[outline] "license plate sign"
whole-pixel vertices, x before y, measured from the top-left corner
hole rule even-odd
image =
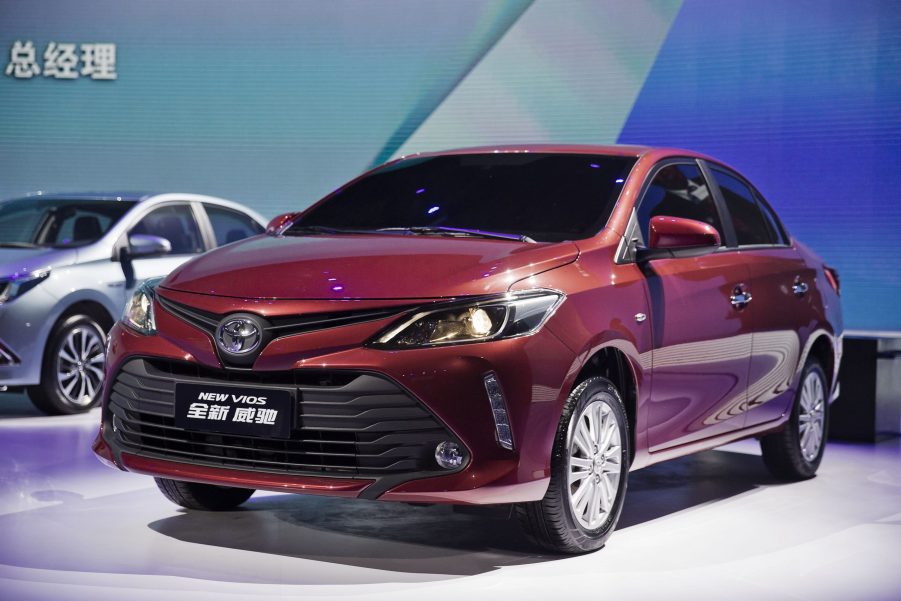
[[[177,383],[175,389],[175,426],[188,430],[216,432],[226,434],[272,438],[290,438],[293,417],[294,391],[285,389],[258,388],[187,383]]]

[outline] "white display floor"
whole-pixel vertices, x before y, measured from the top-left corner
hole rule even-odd
[[[21,395],[0,394],[0,599],[23,601],[32,599],[109,601],[282,598],[391,600],[573,599],[850,600],[901,600],[901,445],[897,439],[876,445],[829,443],[819,476],[810,481],[786,485],[774,482],[762,466],[755,440],[633,472],[621,524],[604,550],[581,557],[544,556],[526,543],[513,522],[455,513],[448,508],[258,493],[241,510],[217,515],[183,511],[162,498],[151,478],[114,471],[100,464],[89,450],[100,418],[97,410],[82,416],[40,417]]]

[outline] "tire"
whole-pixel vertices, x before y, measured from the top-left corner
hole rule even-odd
[[[621,396],[612,382],[605,378],[595,377],[580,383],[572,392],[565,403],[551,457],[551,476],[548,489],[542,501],[517,504],[515,510],[524,532],[534,543],[554,553],[575,554],[590,552],[602,548],[613,531],[620,516],[627,487],[631,440],[627,415]],[[593,421],[600,421],[600,436],[590,437],[588,453],[584,450],[586,440],[582,433],[576,434],[583,427],[587,430],[588,416],[595,409]],[[585,475],[570,484],[570,469]],[[572,465],[572,459],[584,461],[583,465]],[[604,453],[604,437],[610,442]],[[593,514],[589,511],[593,506],[598,510]],[[616,491],[611,490],[615,481]],[[614,444],[619,437],[619,445]]]
[[[781,431],[761,437],[761,448],[764,462],[773,475],[782,480],[794,481],[812,478],[820,465],[825,447],[829,421],[828,382],[824,371],[818,361],[810,358],[803,369],[789,420]],[[818,442],[810,437],[819,436]],[[804,428],[805,423],[812,425]],[[805,436],[806,431],[812,433]]]
[[[154,478],[159,489],[168,500],[182,507],[193,510],[216,511],[226,511],[236,508],[251,497],[255,490],[172,480],[161,478]]]
[[[76,314],[66,318],[56,325],[50,335],[42,364],[40,385],[28,387],[27,392],[34,405],[45,413],[53,415],[82,413],[88,411],[100,401],[104,374],[106,335],[102,327],[92,318],[83,314]]]

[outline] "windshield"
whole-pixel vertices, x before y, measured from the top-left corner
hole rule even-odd
[[[29,247],[34,246],[59,247],[80,246],[94,242],[103,236],[135,203],[130,201],[74,200],[33,197],[0,203],[0,246],[14,246]]]
[[[546,242],[582,239],[595,235],[606,223],[635,159],[630,157],[544,153],[497,153],[490,154],[450,155],[405,160],[387,166],[337,191],[302,216],[289,230],[316,227],[371,230],[390,228],[455,228],[512,234]]]

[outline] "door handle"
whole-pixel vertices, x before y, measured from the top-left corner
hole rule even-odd
[[[801,281],[800,277],[797,277],[794,282],[792,286],[792,290],[795,296],[799,298],[803,297],[807,293],[809,288],[807,283]]]
[[[746,291],[742,285],[738,285],[733,289],[733,293],[730,297],[730,302],[734,308],[740,310],[745,308],[749,304],[753,297],[750,293]]]

